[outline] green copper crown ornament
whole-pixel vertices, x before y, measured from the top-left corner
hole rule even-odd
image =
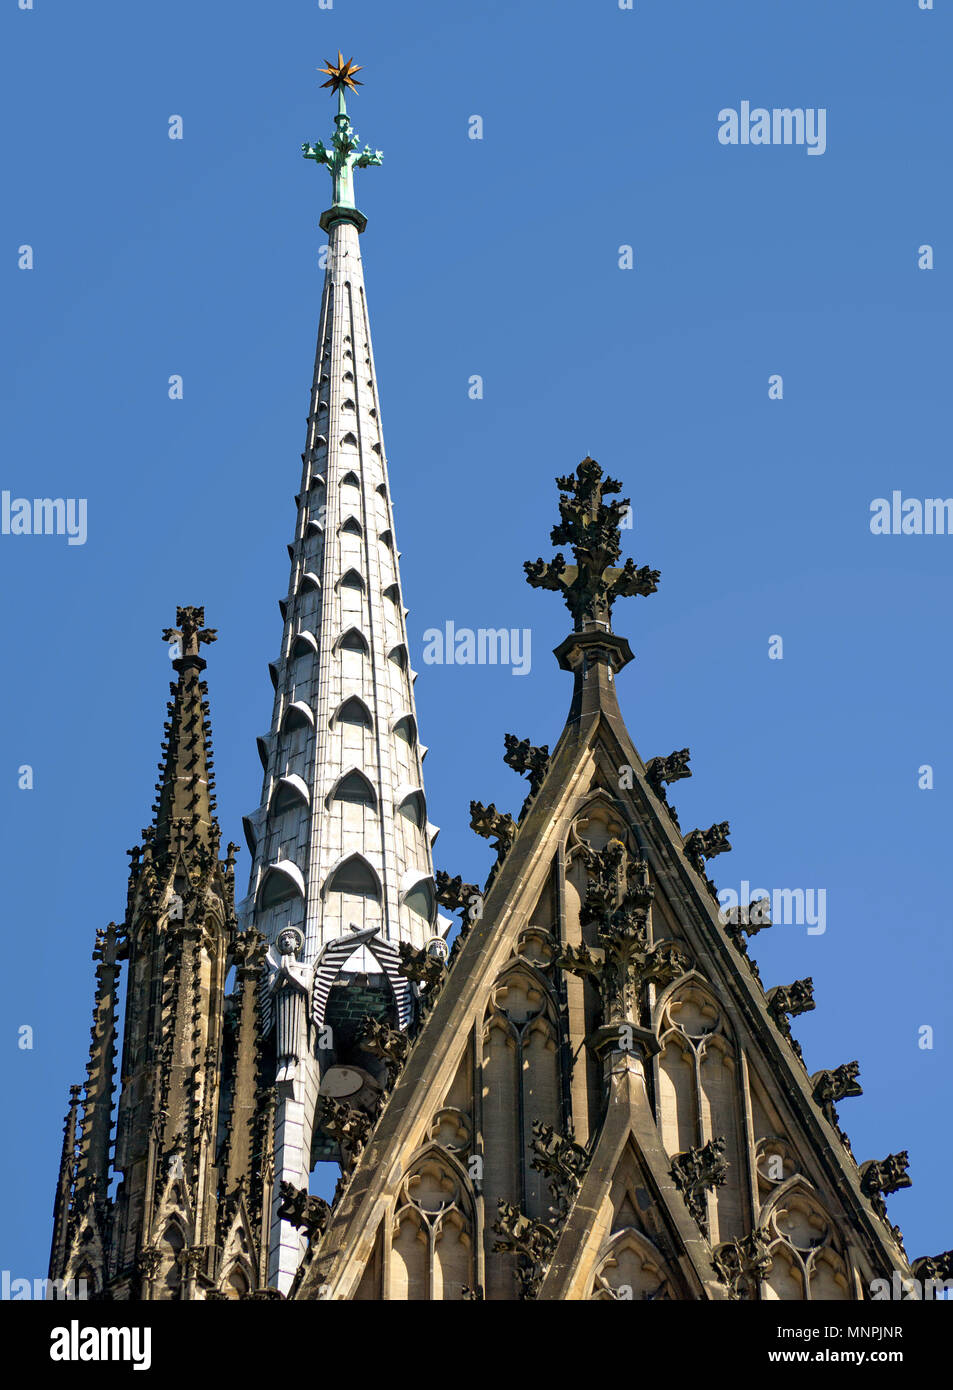
[[[302,147],[303,156],[329,168],[333,184],[333,206],[322,215],[321,226],[328,231],[332,222],[342,220],[353,221],[361,231],[367,221],[355,207],[353,185],[353,169],[382,165],[383,156],[381,150],[372,150],[367,144],[361,150],[358,138],[350,123],[345,104],[345,90],[355,90],[361,84],[355,80],[354,73],[363,69],[353,64],[353,59],[344,60],[340,50],[337,64],[330,62],[318,71],[330,74],[329,80],[321,85],[338,92],[338,110],[335,120],[336,128],[329,149],[321,140],[314,144],[304,143]]]

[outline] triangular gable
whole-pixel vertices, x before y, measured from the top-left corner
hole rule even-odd
[[[551,904],[551,946],[573,917],[570,897],[587,849],[623,832],[633,853],[647,862],[655,891],[654,938],[678,941],[697,976],[720,1001],[734,1049],[730,1067],[745,1068],[755,1092],[769,1092],[784,1115],[774,1126],[803,1155],[799,1169],[826,1192],[830,1208],[853,1229],[851,1247],[864,1275],[907,1266],[902,1253],[861,1189],[859,1174],[840,1137],[813,1099],[810,1077],[771,1015],[755,970],[724,929],[707,880],[687,859],[677,822],[655,790],[612,700],[606,706],[570,721],[555,749],[536,795],[529,801],[509,851],[491,875],[480,919],[470,926],[449,977],[429,1011],[405,1067],[367,1145],[356,1164],[297,1296],[309,1298],[320,1284],[331,1298],[353,1298],[411,1157],[422,1147],[436,1111],[454,1084],[472,1039],[480,1043],[502,973],[520,959],[520,938],[528,929],[547,935],[536,904]],[[762,1199],[749,1150],[753,1138],[739,1121],[734,1153],[735,1179],[745,1184],[735,1210],[720,1191],[712,1200],[715,1239],[743,1238]],[[578,1040],[565,1077],[578,1140],[590,1142],[589,1120],[599,1132],[602,1105],[597,1067]],[[686,1212],[660,1195],[659,1199],[682,1233],[682,1267],[695,1290],[680,1297],[716,1297],[710,1254],[702,1258],[705,1241]],[[579,1027],[590,987],[552,970],[553,994]],[[655,1141],[642,1134],[639,1160],[648,1163],[658,1195],[672,1187],[660,1166],[666,1151],[649,1110]],[[485,1183],[483,1246],[489,1252],[496,1214],[489,1201],[497,1196],[491,1177]],[[658,1058],[650,1079],[658,1110]],[[568,1297],[586,1297],[575,1278]],[[512,1296],[494,1290],[491,1276],[488,1297]],[[486,1274],[482,1252],[474,1267]],[[485,1150],[476,1155],[489,1164],[492,1156]]]

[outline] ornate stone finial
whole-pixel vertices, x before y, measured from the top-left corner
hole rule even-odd
[[[603,475],[600,465],[588,456],[578,466],[575,474],[555,480],[563,495],[559,496],[560,523],[552,529],[551,538],[554,545],[566,544],[571,548],[577,564],[569,566],[560,552],[548,563],[540,559],[524,563],[529,585],[561,593],[573,617],[575,632],[597,629],[611,631],[611,607],[617,598],[633,595],[647,595],[655,593],[660,573],[645,566],[638,569],[630,558],[620,569],[616,565],[621,553],[620,527],[630,512],[629,500],[606,502],[604,497],[621,491],[621,483]]]
[[[944,1298],[953,1278],[953,1250],[949,1250],[937,1255],[916,1258],[910,1263],[914,1276],[923,1286],[923,1296],[926,1301],[933,1301]]]
[[[162,640],[167,643],[176,642],[179,648],[179,660],[189,657],[198,657],[200,645],[211,643],[217,640],[217,630],[205,628],[205,609],[200,606],[183,606],[176,609],[176,627],[163,629]]]
[[[435,875],[438,903],[452,911],[458,911],[462,913],[459,932],[454,942],[447,962],[448,968],[453,965],[472,927],[482,916],[484,896],[478,885],[464,882],[461,875],[452,878],[446,871],[438,870]]]
[[[494,1253],[515,1253],[517,1283],[521,1299],[532,1299],[537,1296],[559,1236],[581,1187],[590,1155],[570,1137],[559,1134],[554,1127],[535,1120],[532,1126],[533,1169],[545,1175],[554,1202],[550,1209],[551,1223],[531,1218],[514,1205],[499,1199],[499,1216],[492,1228],[501,1238],[493,1244]]]
[[[771,918],[771,900],[767,897],[750,900],[747,904],[722,909],[719,916],[724,925],[726,935],[746,962],[754,978],[761,984],[761,977],[756,963],[748,952],[745,936],[752,936],[764,929],[773,925]]]
[[[688,764],[690,757],[690,749],[674,750],[670,755],[654,757],[646,764],[647,779],[656,795],[665,806],[671,819],[676,827],[680,829],[679,819],[675,808],[669,803],[665,789],[665,784],[693,776]]]
[[[464,922],[467,927],[479,916],[482,903],[482,894],[478,885],[464,882],[459,874],[453,878],[446,871],[438,870],[435,875],[438,903],[451,911],[461,911],[464,915]]]
[[[353,74],[363,69],[350,59],[345,61],[339,51],[338,63],[329,62],[321,71],[330,74],[330,80],[322,84],[338,94],[338,111],[335,117],[335,132],[331,139],[331,149],[327,148],[322,141],[312,144],[305,142],[302,146],[303,156],[321,165],[327,165],[333,181],[333,207],[321,217],[321,226],[327,231],[333,220],[351,220],[362,232],[367,221],[355,208],[353,186],[353,169],[382,165],[383,156],[381,150],[373,150],[366,145],[360,150],[358,137],[350,123],[345,106],[345,90],[355,91],[362,84],[354,79]],[[341,212],[352,214],[342,219]]]
[[[674,1155],[670,1171],[676,1186],[682,1193],[688,1210],[703,1234],[708,1237],[707,1192],[724,1184],[727,1178],[729,1164],[725,1158],[726,1138],[718,1137],[710,1140],[703,1146],[692,1148]]]
[[[723,910],[724,923],[727,934],[741,951],[745,951],[744,936],[752,936],[773,925],[771,917],[771,900],[768,896],[750,900],[747,904],[743,904]]]

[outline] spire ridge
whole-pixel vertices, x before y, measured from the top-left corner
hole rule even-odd
[[[110,1175],[110,1148],[116,1047],[120,930],[113,921],[105,929],[97,930],[92,958],[96,966],[96,982],[93,1019],[75,1185],[76,1205],[101,1207],[106,1201]]]
[[[71,1085],[68,1110],[64,1123],[63,1140],[54,1207],[53,1232],[50,1260],[50,1277],[56,1277],[64,1267],[69,1242],[77,1163],[77,1114],[83,1087],[79,1085]]]

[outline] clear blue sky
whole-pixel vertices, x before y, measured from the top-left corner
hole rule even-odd
[[[590,453],[623,482],[636,510],[626,552],[663,572],[658,595],[619,604],[616,623],[638,655],[619,681],[623,713],[644,758],[690,744],[695,776],[673,790],[684,828],[729,819],[734,850],[711,865],[718,884],[826,888],[827,932],[777,926],[754,943],[766,985],[813,975],[818,1009],[795,1023],[810,1070],[859,1058],[865,1095],[840,1107],[859,1160],[908,1148],[914,1187],[889,1200],[912,1257],[953,1246],[950,1191],[951,778],[950,690],[953,536],[871,536],[870,499],[950,494],[950,5],[880,0],[641,0],[627,13],[612,0],[489,0],[477,6],[427,0],[196,4],[193,0],[38,0],[30,13],[7,1],[0,22],[6,108],[2,487],[16,495],[88,498],[88,542],[0,536],[6,658],[0,736],[5,910],[0,1042],[7,1136],[0,1152],[0,1264],[22,1277],[43,1274],[67,1085],[83,1080],[91,1014],[93,930],[124,913],[127,856],[148,819],[170,670],[160,635],[181,603],[202,603],[219,634],[208,669],[223,833],[236,841],[261,789],[254,737],[268,726],[272,694],[266,664],[278,647],[320,295],[318,215],[327,202],[327,175],[301,159],[300,143],[330,135],[332,106],[314,70],[340,46],[367,67],[353,122],[386,161],[358,178],[365,261],[412,644],[438,866],[481,880],[492,855],[467,826],[470,798],[517,809],[522,785],[501,760],[504,731],[553,744],[569,706],[570,682],[549,654],[568,629],[560,600],[523,583],[522,560],[548,554],[557,475]],[[532,673],[422,664],[422,631],[451,619],[459,626],[531,628]],[[827,109],[827,150],[720,146],[717,112],[741,104]],[[916,268],[921,244],[935,246],[935,270]],[[33,765],[35,789],[17,790],[17,768]],[[935,789],[917,790],[920,765],[933,765]],[[767,399],[771,374],[783,374],[784,401]],[[167,399],[170,374],[184,377],[184,400]],[[20,245],[34,247],[35,269],[16,268]],[[484,400],[467,399],[470,375],[484,376]],[[635,270],[617,268],[621,244],[634,247]],[[183,116],[184,140],[167,139],[169,116]],[[784,660],[768,660],[770,635],[784,637]],[[485,139],[467,139],[470,116],[483,116]],[[19,1026],[33,1027],[33,1050],[18,1049]],[[922,1024],[935,1029],[932,1051],[917,1047]]]

